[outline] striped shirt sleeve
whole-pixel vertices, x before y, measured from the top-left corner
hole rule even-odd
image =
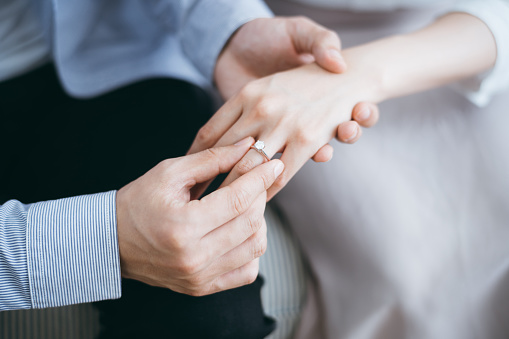
[[[6,310],[53,307],[109,299],[119,298],[121,294],[121,277],[116,222],[115,191],[36,203],[28,205],[12,200],[0,207],[0,310]]]

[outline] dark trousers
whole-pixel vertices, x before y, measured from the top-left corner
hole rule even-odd
[[[152,79],[130,85],[93,99],[80,100],[69,97],[61,88],[52,65],[47,65],[25,75],[0,84],[0,189],[0,204],[12,198],[26,203],[118,189],[143,174],[163,159],[184,155],[200,126],[204,124],[213,111],[210,99],[201,89],[185,82],[169,79]],[[260,297],[261,278],[251,285],[203,297],[192,297],[165,289],[152,287],[136,281],[124,279],[122,283],[122,299],[98,303],[103,329],[102,338],[262,338],[273,330],[274,322],[263,314]]]

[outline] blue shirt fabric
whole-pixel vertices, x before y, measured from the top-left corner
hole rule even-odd
[[[270,10],[259,0],[215,1],[132,0],[92,2],[80,1],[41,0],[38,4],[38,14],[63,85],[72,96],[91,97],[142,79],[154,77],[169,77],[181,79],[203,86],[211,86],[214,66],[218,55],[230,36],[243,24],[255,18],[271,16]],[[8,310],[53,307],[121,297],[121,280],[117,233],[115,202],[116,191],[24,205],[18,201],[12,200],[0,206],[0,310]]]
[[[144,78],[162,76],[186,80],[203,87],[211,86],[215,62],[221,50],[233,32],[246,22],[259,17],[268,17],[272,14],[262,1],[256,0],[201,0],[196,0],[94,1],[43,0],[45,7],[41,9],[41,13],[54,13],[52,20],[44,20],[44,26],[52,45],[53,56],[65,89],[72,95],[78,97],[90,97]],[[54,25],[55,34],[51,34],[52,30],[50,24]],[[53,5],[52,9],[46,6]]]
[[[121,297],[120,261],[119,263],[115,202],[116,191],[92,195],[87,195],[26,205],[14,200],[9,201],[0,207],[0,310],[7,310],[52,307]]]

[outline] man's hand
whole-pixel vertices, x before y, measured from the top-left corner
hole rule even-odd
[[[269,75],[297,67],[301,65],[315,61],[323,68],[334,73],[340,73],[346,70],[346,64],[340,53],[341,47],[340,40],[337,34],[304,17],[293,17],[289,18],[262,18],[253,20],[243,25],[232,37],[217,60],[214,76],[215,82],[221,94],[225,100],[229,99],[250,81]]]
[[[117,196],[117,215],[122,277],[139,280],[148,284],[168,288],[178,292],[198,296],[233,288],[253,282],[258,274],[258,258],[264,253],[266,246],[266,227],[263,215],[265,207],[266,191],[283,170],[283,163],[277,159],[257,167],[226,186],[199,200],[192,200],[192,187],[228,171],[246,154],[253,142],[253,138],[247,138],[235,145],[207,150],[192,155],[163,161],[143,176],[118,191]]]

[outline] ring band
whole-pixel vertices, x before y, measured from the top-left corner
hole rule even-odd
[[[255,150],[263,156],[268,161],[270,161],[270,159],[264,150],[265,146],[264,142],[260,140],[257,140],[250,148]]]

